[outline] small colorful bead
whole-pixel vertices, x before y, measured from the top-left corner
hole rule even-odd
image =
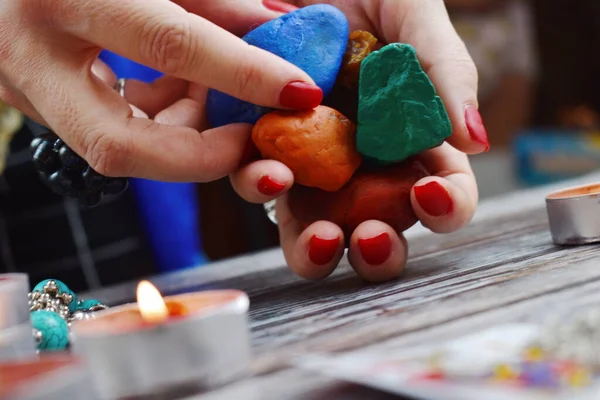
[[[511,366],[507,364],[500,364],[495,367],[493,375],[494,380],[501,381],[516,381],[519,377],[519,372],[517,371]]]
[[[37,339],[38,339],[37,349],[41,351],[61,351],[67,348],[69,340],[69,332],[67,322],[58,313],[44,310],[39,310],[31,313],[30,315],[33,328],[39,332]]]
[[[568,376],[567,381],[570,386],[575,387],[581,387],[588,386],[591,382],[591,377],[589,371],[584,368],[577,368]]]
[[[520,378],[525,385],[539,387],[556,387],[560,384],[555,369],[549,363],[543,362],[529,362],[525,361],[522,366],[522,372]]]
[[[545,351],[540,347],[534,346],[536,347],[530,347],[524,350],[523,358],[527,361],[533,362],[536,361],[541,361],[545,359],[546,357]]]

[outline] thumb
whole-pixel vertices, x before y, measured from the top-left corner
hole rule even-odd
[[[254,28],[262,24],[280,16],[285,13],[298,9],[294,6],[277,0],[221,0],[217,1],[211,0],[177,0],[176,3],[189,12],[196,14],[210,21],[224,29],[237,35],[242,36]]]

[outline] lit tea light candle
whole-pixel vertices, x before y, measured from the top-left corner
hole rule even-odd
[[[90,374],[81,361],[66,355],[57,355],[20,360],[14,360],[0,364],[0,399],[7,400],[79,399],[96,400],[97,396],[93,392],[90,380]]]
[[[142,281],[138,286],[137,293],[138,305],[142,318],[146,321],[152,323],[161,323],[169,318],[169,310],[160,292],[148,281]],[[142,298],[142,301],[138,300]]]
[[[27,274],[13,273],[15,274],[0,274],[0,360],[6,360],[24,357],[30,357],[36,355],[36,348],[30,316],[28,303],[29,281]]]
[[[145,395],[184,388],[195,390],[222,384],[242,375],[248,366],[251,355],[250,337],[247,314],[250,301],[245,293],[234,290],[221,290],[200,292],[164,297],[150,282],[141,281],[137,289],[137,303],[123,305],[98,312],[95,318],[74,323],[71,330],[71,343],[73,352],[84,359],[93,375],[93,384],[101,398],[108,399]]]

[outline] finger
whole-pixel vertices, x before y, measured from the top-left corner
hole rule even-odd
[[[194,14],[189,13],[174,3],[164,0],[147,1],[143,0],[106,0],[101,4],[94,2],[83,2],[72,8],[69,1],[61,4],[69,4],[69,10],[55,10],[60,6],[53,2],[51,8],[54,16],[69,16],[62,23],[68,32],[97,45],[169,75],[204,85],[258,105],[280,108],[310,109],[316,107],[322,101],[322,92],[304,71],[273,54],[248,44],[229,32]]]
[[[144,118],[135,118],[131,107],[120,95],[90,72],[90,68],[79,70],[68,64],[57,63],[44,71],[44,79],[40,79],[35,86],[31,86],[26,94],[36,109],[45,116],[49,125],[74,151],[85,159],[96,172],[109,176],[137,177],[166,181],[201,182],[214,180],[226,176],[237,168],[251,129],[249,125],[235,124],[202,132],[183,126],[169,126]]]
[[[281,246],[287,263],[297,275],[306,279],[315,280],[322,279],[330,275],[335,269],[344,253],[344,240],[342,230],[336,225],[327,221],[319,221],[312,224],[305,229],[291,216],[287,204],[287,196],[283,196],[277,200],[276,211]]]
[[[477,97],[478,77],[476,68],[465,46],[452,25],[443,1],[402,0],[398,1],[383,1],[383,8],[380,13],[386,41],[398,41],[408,43],[414,46],[425,71],[430,77],[445,105],[452,123],[453,134],[447,141],[464,153],[475,154],[487,151],[490,148],[486,130],[479,114]]]
[[[161,111],[155,116],[154,121],[160,124],[172,126],[183,126],[192,128],[203,132],[205,126],[207,125],[204,118],[204,114],[200,110],[199,103],[193,99],[185,98],[177,101],[171,106]]]
[[[297,8],[297,7],[275,0],[231,0],[209,1],[185,0],[174,1],[188,11],[198,15],[237,35],[243,35],[255,27],[275,18],[279,17],[283,13],[287,13]]]
[[[109,66],[105,64],[102,60],[98,59],[93,62],[91,69],[92,73],[104,82],[109,86],[114,87],[117,82],[117,78],[113,71],[111,70]]]
[[[474,214],[478,199],[478,192],[475,177],[469,164],[467,156],[446,143],[438,148],[426,152],[421,157],[426,167],[433,175],[422,179],[416,183],[411,192],[411,202],[415,213],[423,225],[436,233],[447,233],[455,231],[467,225],[471,220]]]
[[[127,79],[124,89],[124,94],[127,101],[139,108],[152,117],[156,116],[159,112],[174,104],[179,99],[186,97],[190,82],[170,76],[164,76],[148,84],[147,83],[132,79]]]
[[[264,203],[278,197],[287,191],[292,186],[294,179],[293,172],[283,164],[274,160],[261,160],[249,164],[230,175],[230,180],[235,191],[243,198],[247,201],[254,203]]]
[[[408,249],[406,241],[403,236],[399,236],[390,226],[382,222],[373,220],[364,222],[357,227],[351,236],[348,255],[350,263],[355,270],[364,279],[371,282],[379,282],[391,280],[400,276],[406,265]]]

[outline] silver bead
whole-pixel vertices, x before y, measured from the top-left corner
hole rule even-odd
[[[49,294],[53,296],[56,296],[58,292],[59,289],[57,284],[56,281],[52,280],[50,280],[44,285],[43,289],[45,293],[45,294]]]
[[[37,329],[34,328],[32,331],[33,331],[33,336],[36,342],[36,344],[40,344],[43,338],[43,335],[41,331]]]
[[[88,311],[89,312],[93,313],[94,312],[101,311],[109,308],[107,307],[109,306],[102,304],[98,304],[89,308]]]
[[[63,303],[67,305],[71,304],[72,300],[73,302],[73,296],[70,294],[66,293],[62,293],[56,297]]]
[[[79,310],[74,312],[69,315],[68,320],[69,327],[74,323],[78,321],[91,319],[95,317],[94,313]]]

